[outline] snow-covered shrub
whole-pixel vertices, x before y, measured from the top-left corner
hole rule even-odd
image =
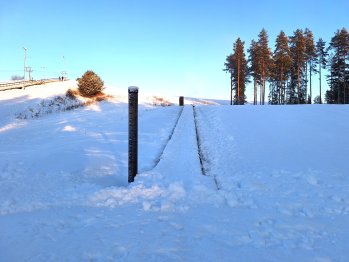
[[[104,83],[101,79],[97,74],[90,70],[86,71],[82,77],[77,79],[78,83],[78,89],[81,95],[87,97],[91,97],[102,92],[104,84]]]
[[[170,106],[174,104],[169,101],[161,97],[154,96],[152,97],[153,103],[151,103],[155,106]]]
[[[76,99],[76,98],[79,94],[80,93],[76,90],[70,89],[68,89],[66,93],[66,97],[70,98],[71,99]]]
[[[76,108],[84,106],[86,104],[82,101],[74,98],[70,98],[66,96],[57,96],[52,99],[48,100],[42,100],[39,104],[29,107],[25,110],[19,113],[15,114],[17,119],[28,119],[41,117],[41,116],[57,112],[60,112],[72,110]]]

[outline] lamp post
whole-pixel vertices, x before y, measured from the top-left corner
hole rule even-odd
[[[25,80],[25,77],[26,73],[25,75],[26,69],[26,54],[27,48],[23,47],[24,51],[24,71],[23,80]]]

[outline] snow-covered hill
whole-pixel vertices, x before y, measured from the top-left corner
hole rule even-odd
[[[16,114],[62,94],[76,84],[67,82],[49,90],[44,87],[33,87],[13,93],[0,93],[0,215],[0,261],[307,261],[346,261],[349,255],[347,248],[349,237],[349,173],[346,161],[349,154],[348,120],[349,107],[336,105],[272,106],[210,106],[156,107],[152,96],[143,96],[139,108],[139,172],[134,183],[127,185],[127,91],[109,88],[108,92],[113,93],[114,99],[69,111],[49,114],[33,119],[16,119]]]

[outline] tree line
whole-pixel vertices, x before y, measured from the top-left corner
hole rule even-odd
[[[245,42],[238,38],[233,45],[233,53],[227,56],[224,65],[224,70],[230,74],[230,82],[231,104],[241,105],[246,103],[246,97],[245,93],[247,84],[253,81],[254,96],[253,101],[254,105],[258,105],[258,95],[259,97],[259,104],[264,105],[267,98],[269,104],[311,104],[312,102],[321,104],[325,101],[331,104],[349,104],[349,34],[346,28],[336,31],[326,48],[326,42],[321,38],[315,41],[312,31],[307,28],[304,30],[298,29],[289,37],[282,31],[276,36],[274,52],[270,49],[268,34],[266,30],[262,29],[258,36],[258,41],[252,40],[248,50],[248,56],[247,58],[244,49]],[[326,80],[330,89],[326,91],[324,99],[321,95],[322,93],[322,70],[327,69],[328,73]],[[319,76],[319,95],[313,99],[313,81],[316,74]],[[266,93],[266,83],[269,83],[269,94]]]

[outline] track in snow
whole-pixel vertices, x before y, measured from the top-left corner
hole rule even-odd
[[[175,130],[178,124],[180,118],[182,114],[183,110],[184,107],[181,107],[181,108],[178,115],[177,119],[174,125],[172,130],[171,131],[170,135],[167,141],[164,145],[161,151],[161,152],[157,158],[156,157],[155,163],[151,169],[149,170],[153,170],[159,163],[169,142],[171,140]]]
[[[205,156],[201,147],[201,140],[198,128],[197,119],[197,115],[196,110],[194,104],[193,106],[193,113],[195,128],[196,137],[198,150],[198,153],[201,167],[202,175],[206,176],[210,174],[208,174],[208,168],[207,170],[204,166],[204,164],[209,165],[209,161],[208,160]],[[221,189],[215,175],[213,177],[217,190],[219,190]]]

